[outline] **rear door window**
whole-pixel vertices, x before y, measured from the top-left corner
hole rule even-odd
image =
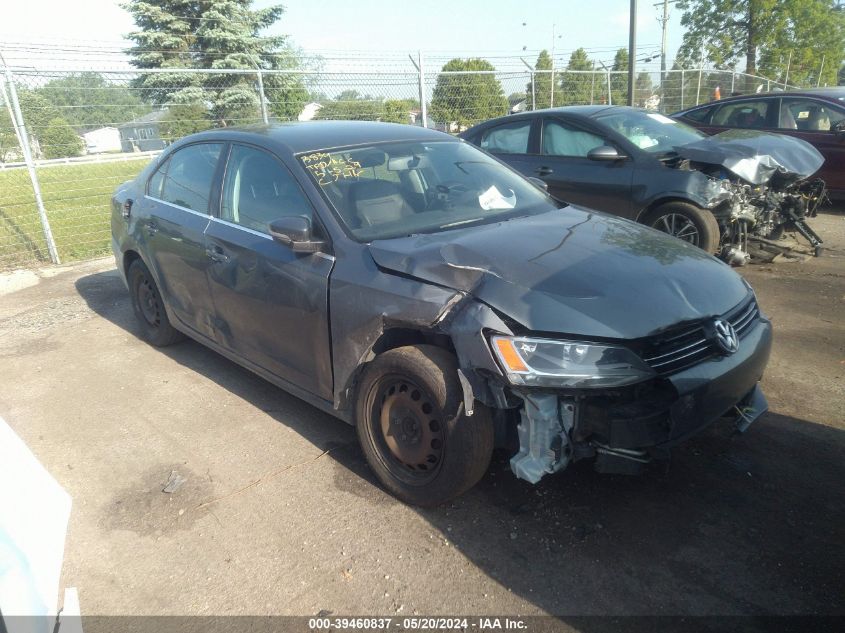
[[[706,124],[709,120],[715,108],[714,106],[710,106],[690,111],[684,114],[683,118],[699,123]]]
[[[209,214],[209,202],[214,175],[223,145],[222,143],[200,143],[177,150],[168,160],[162,181],[160,198],[169,203],[205,214]],[[156,175],[150,181],[151,186],[155,183]]]
[[[528,149],[531,124],[531,120],[522,120],[497,126],[486,131],[482,135],[480,144],[481,148],[492,153],[524,154],[528,153]]]

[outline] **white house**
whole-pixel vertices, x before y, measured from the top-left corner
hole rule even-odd
[[[91,154],[117,151],[121,151],[121,140],[119,130],[115,127],[102,127],[83,134],[83,137],[87,153]]]
[[[306,104],[301,112],[297,117],[299,121],[310,121],[314,119],[314,118],[322,107],[322,105],[316,102],[312,102]]]

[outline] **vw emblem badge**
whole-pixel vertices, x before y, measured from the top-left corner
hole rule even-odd
[[[718,319],[713,322],[716,342],[721,351],[727,354],[733,354],[738,350],[739,342],[738,336],[733,326],[725,320]]]

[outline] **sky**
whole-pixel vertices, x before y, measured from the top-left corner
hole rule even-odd
[[[533,63],[539,49],[551,49],[553,26],[556,34],[555,49],[562,59],[579,46],[590,49],[592,58],[608,62],[617,48],[627,46],[629,0],[420,0],[410,3],[391,0],[287,0],[285,16],[268,33],[289,35],[291,43],[309,53],[322,53],[338,68],[341,60],[331,61],[348,55],[386,54],[398,64],[405,63],[407,53],[422,50],[436,66],[443,63],[442,57],[478,55],[490,58],[493,64],[518,63],[518,57],[524,55],[529,63]],[[6,0],[0,23],[0,49],[11,63],[30,65],[36,53],[22,50],[21,44],[61,43],[65,46],[88,45],[118,45],[125,34],[133,29],[132,17],[114,0]],[[661,37],[656,0],[639,1],[638,44],[641,59],[659,51]],[[681,41],[680,11],[673,9],[670,20],[668,53],[671,61]],[[273,4],[272,0],[255,0],[256,8]],[[91,62],[111,61],[114,55]]]

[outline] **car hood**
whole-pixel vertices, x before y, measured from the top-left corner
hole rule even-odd
[[[743,180],[754,185],[760,185],[768,182],[778,173],[783,180],[790,182],[807,178],[817,171],[823,164],[824,158],[812,145],[798,138],[753,130],[730,130],[675,148],[681,157],[696,162],[721,166]]]
[[[492,224],[442,232],[372,242],[368,249],[380,269],[466,292],[529,330],[592,338],[633,339],[651,335],[679,323],[723,314],[738,304],[749,292],[741,278],[722,262],[687,243],[632,222],[587,209],[571,206],[541,214]]]

